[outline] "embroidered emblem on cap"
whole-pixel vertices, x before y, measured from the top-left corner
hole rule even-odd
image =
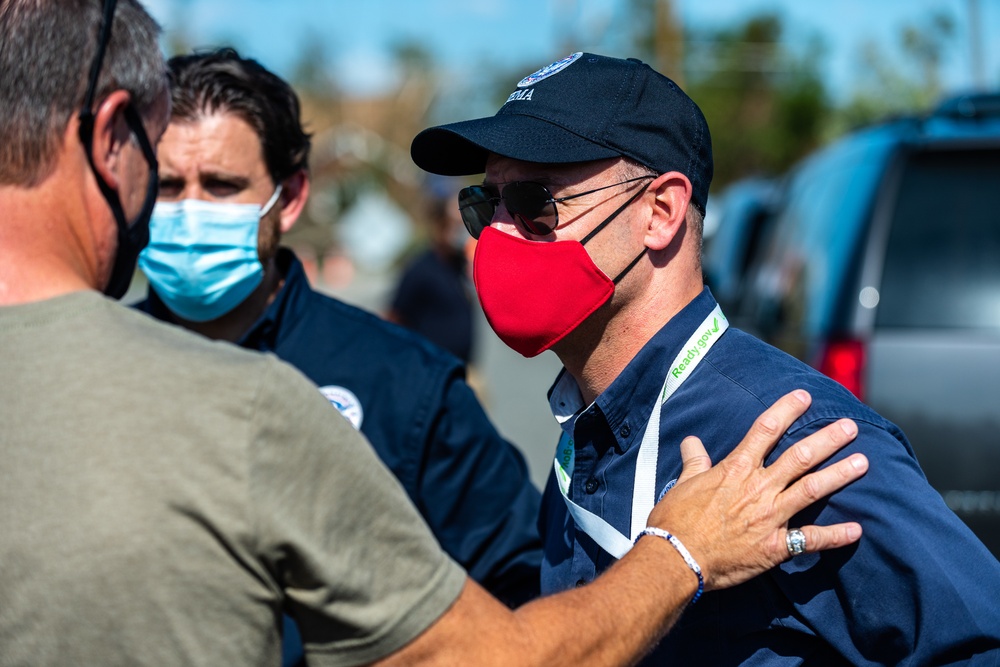
[[[525,77],[517,83],[517,88],[523,88],[531,86],[546,78],[547,78],[563,70],[582,56],[582,52],[577,52],[565,58],[540,69],[532,74]]]
[[[360,429],[363,419],[363,410],[360,401],[352,391],[340,386],[330,385],[318,388],[320,392],[356,429]]]

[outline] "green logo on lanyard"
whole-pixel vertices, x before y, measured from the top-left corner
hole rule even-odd
[[[574,442],[572,438],[566,438],[565,443],[560,447],[557,458],[557,464],[556,469],[563,486],[567,488],[571,480],[568,470],[572,469],[574,464]]]
[[[670,371],[673,377],[680,380],[685,372],[702,353],[709,346],[709,342],[715,334],[719,333],[720,327],[718,316],[713,321],[713,326],[705,329],[702,335],[689,341],[690,347],[679,355],[679,359],[676,365]]]

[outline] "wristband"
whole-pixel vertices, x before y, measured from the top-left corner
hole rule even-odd
[[[635,543],[644,535],[653,535],[667,540],[677,551],[680,554],[687,565],[696,575],[698,579],[698,587],[694,596],[688,604],[688,606],[695,604],[702,594],[704,589],[704,578],[700,567],[678,538],[666,531],[656,527],[647,527],[636,536]]]

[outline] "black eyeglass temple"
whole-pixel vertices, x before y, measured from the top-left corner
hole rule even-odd
[[[630,198],[617,209],[603,222],[594,229],[579,242],[584,245],[594,236],[617,217],[621,212],[645,192],[644,188],[634,193]],[[631,180],[639,180],[638,178]]]
[[[650,174],[646,174],[621,181],[590,190],[574,194],[559,198],[551,198],[547,201],[554,203],[559,203],[571,199],[594,193],[620,185],[623,185],[645,179],[656,178],[656,176]]]

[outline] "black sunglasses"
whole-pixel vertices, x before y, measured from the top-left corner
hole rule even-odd
[[[509,214],[531,234],[543,236],[552,232],[558,225],[557,203],[590,194],[613,187],[655,177],[651,175],[643,175],[612,184],[560,198],[554,198],[549,190],[542,184],[526,181],[516,181],[505,184],[502,190],[490,185],[475,185],[462,189],[458,196],[459,209],[466,228],[473,237],[478,239],[482,231],[491,224],[497,208],[502,200]]]

